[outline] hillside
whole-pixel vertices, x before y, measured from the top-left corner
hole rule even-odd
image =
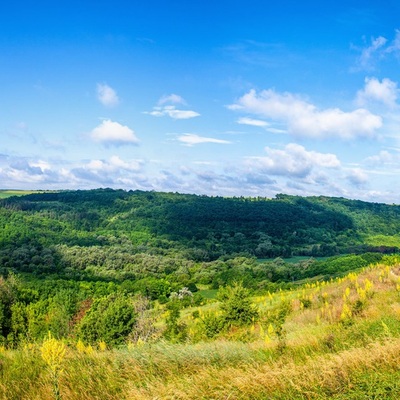
[[[394,253],[399,249],[400,207],[334,198],[318,197],[306,198],[282,195],[275,198],[229,198],[150,192],[99,189],[84,191],[47,192],[5,197],[0,204],[0,399],[142,399],[159,398],[184,399],[213,398],[340,399],[399,398],[397,359],[400,354],[399,308],[400,261]]]
[[[398,251],[400,224],[400,207],[334,198],[318,197],[307,198],[279,195],[275,199],[257,198],[229,198],[150,192],[99,189],[97,190],[36,193],[23,196],[6,198],[0,201],[0,272],[26,273],[47,279],[51,276],[65,279],[99,281],[130,281],[136,289],[141,288],[155,298],[169,293],[175,285],[206,284],[217,288],[235,280],[240,280],[250,287],[273,287],[270,283],[291,281],[321,275],[332,275],[365,266],[367,262],[378,261],[381,254]],[[336,256],[347,253],[355,254],[345,261],[325,263],[310,257]],[[303,261],[292,266],[280,258],[303,256]],[[362,256],[367,251],[374,252],[376,256]],[[167,283],[160,285],[162,279]]]
[[[132,341],[126,346],[110,350],[104,342],[88,344],[72,337],[68,342],[49,336],[39,343],[30,342],[17,351],[0,348],[2,371],[0,378],[0,398],[9,400],[92,399],[122,400],[139,399],[340,399],[397,399],[400,395],[398,359],[400,355],[400,312],[398,303],[400,286],[399,258],[386,256],[384,263],[372,265],[359,272],[326,282],[307,284],[297,289],[252,297],[250,306],[259,313],[257,317],[245,324],[235,324],[212,337],[200,339],[211,323],[221,317],[226,303],[221,297],[220,302],[185,308],[180,319],[180,326],[186,326],[187,336],[184,343],[174,344],[163,341],[145,343],[141,340]]]
[[[385,247],[397,247],[400,241],[396,235],[400,230],[400,206],[370,203],[339,198],[313,197],[307,198],[279,194],[275,199],[259,198],[229,198],[150,192],[99,189],[97,190],[33,194],[5,199],[0,202],[0,245],[31,243],[46,246],[61,244],[86,246],[111,244],[114,239],[127,240],[136,246],[145,246],[152,248],[174,249],[185,254],[189,258],[206,261],[215,259],[223,255],[244,254],[261,258],[297,255],[323,256],[381,247],[382,252]]]

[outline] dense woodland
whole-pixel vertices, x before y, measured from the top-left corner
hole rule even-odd
[[[228,311],[220,318],[202,319],[203,329],[197,340],[213,337],[231,324],[232,304],[239,297],[246,312],[237,315],[237,321],[245,323],[257,318],[246,299],[250,294],[265,293],[295,287],[306,278],[329,279],[380,261],[385,254],[397,252],[400,245],[400,206],[370,203],[337,198],[278,195],[275,199],[260,198],[230,198],[151,192],[99,189],[84,191],[43,192],[0,199],[0,340],[8,346],[17,346],[24,341],[41,339],[50,331],[56,338],[78,338],[87,343],[103,341],[110,346],[151,337],[162,337],[172,341],[184,341],[187,335],[179,320],[180,312],[187,307],[214,301],[208,293],[219,289],[218,299]],[[164,311],[169,312],[159,327],[156,322]],[[297,256],[295,262],[286,259]]]

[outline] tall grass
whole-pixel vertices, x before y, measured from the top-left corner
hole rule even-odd
[[[274,363],[246,364],[239,367],[229,367],[221,369],[214,366],[199,369],[195,374],[186,374],[185,371],[168,381],[157,381],[146,387],[134,387],[129,390],[127,398],[132,399],[153,399],[157,398],[168,399],[319,399],[346,398],[363,399],[380,398],[397,399],[400,394],[400,389],[398,361],[400,354],[400,340],[381,344],[374,344],[368,347],[368,352],[363,348],[348,350],[340,353],[315,357],[302,364],[298,364],[287,360]],[[380,395],[376,397],[371,397],[372,393]]]
[[[67,400],[94,399],[276,399],[396,399],[400,397],[400,369],[398,363],[400,355],[400,339],[391,339],[381,343],[373,343],[365,347],[355,348],[335,353],[305,356],[301,361],[287,354],[279,358],[269,357],[269,351],[256,346],[245,352],[247,345],[221,343],[187,346],[182,354],[182,346],[166,345],[148,350],[95,352],[90,355],[70,351],[64,362],[59,381],[61,398]],[[1,358],[2,373],[0,389],[0,398],[10,400],[54,400],[51,380],[43,362],[36,356],[35,351],[30,351],[9,352]]]
[[[196,343],[170,344],[165,342],[108,350],[101,346],[96,351],[81,343],[67,346],[64,354],[64,345],[48,337],[51,352],[46,355],[46,343],[28,345],[18,350],[0,350],[0,399],[9,400],[68,400],[215,399],[396,399],[400,398],[400,327],[398,266],[394,265],[389,270],[385,265],[367,269],[358,275],[353,274],[325,284],[315,283],[298,290],[254,299],[262,315],[262,320],[249,328],[238,328],[218,340]],[[267,330],[268,317],[281,301],[291,302],[293,310],[284,322],[285,346],[279,349],[279,339]],[[344,304],[351,310],[346,319],[342,318]],[[253,339],[246,343],[237,340],[244,337]]]

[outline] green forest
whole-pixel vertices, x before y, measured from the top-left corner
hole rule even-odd
[[[400,206],[328,197],[300,197],[280,194],[273,198],[229,198],[170,193],[98,189],[92,190],[37,192],[2,192],[0,198],[0,366],[3,375],[3,389],[12,384],[22,388],[14,397],[4,392],[6,399],[75,398],[68,385],[62,362],[73,372],[91,359],[91,374],[87,379],[92,385],[102,363],[121,364],[134,358],[143,374],[131,397],[120,391],[127,384],[119,381],[113,368],[109,371],[113,384],[105,379],[101,394],[86,395],[88,399],[159,398],[207,398],[196,392],[180,397],[169,397],[156,391],[157,384],[172,385],[167,366],[157,365],[165,357],[176,358],[183,368],[195,368],[190,362],[226,373],[226,368],[238,368],[238,357],[248,364],[249,375],[254,365],[244,353],[249,352],[258,363],[296,356],[301,363],[314,346],[298,337],[315,338],[315,350],[318,357],[362,347],[377,342],[382,343],[382,337],[400,338],[400,310],[397,305],[400,286],[398,251],[400,247]],[[143,360],[147,357],[157,357],[155,363],[165,376],[148,375],[152,367]],[[15,372],[23,359],[31,363],[30,378]],[[382,304],[394,304],[387,315],[373,314],[371,308],[383,309]],[[196,352],[196,347],[208,353],[213,342],[218,361]],[[47,394],[34,384],[35,376],[43,380]],[[142,393],[150,376],[156,381],[155,386]],[[186,351],[191,353],[189,361],[177,355]],[[274,397],[270,392],[267,398],[296,398],[293,393],[287,397]],[[331,399],[328,388],[324,395]]]

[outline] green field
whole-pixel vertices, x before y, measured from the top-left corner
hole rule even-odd
[[[42,193],[43,191],[24,190],[0,190],[0,199],[2,199],[14,196],[21,196],[30,194],[35,193]]]
[[[366,240],[367,243],[373,246],[383,246],[396,247],[400,246],[400,236],[398,235],[372,235],[374,236],[369,236]]]

